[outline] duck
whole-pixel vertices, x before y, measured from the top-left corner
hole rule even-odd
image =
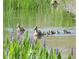
[[[41,39],[42,37],[43,35],[44,37],[44,33],[42,33],[40,29],[38,29],[37,25],[34,29],[34,38],[37,39]]]
[[[20,24],[17,24],[16,29],[17,34],[20,33],[22,35],[25,31],[25,29],[23,27],[22,28]]]
[[[55,0],[54,1],[52,0],[51,3],[51,5],[55,8],[57,8],[58,4],[59,3]]]

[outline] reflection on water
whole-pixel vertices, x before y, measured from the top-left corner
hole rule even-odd
[[[75,27],[71,27],[73,28],[41,28],[39,29],[43,32],[48,32],[50,30],[57,32],[58,30],[60,32],[59,36],[62,36],[64,35],[63,30],[66,29],[70,32],[71,32],[71,36],[72,34],[76,34],[76,30]],[[13,32],[17,31],[13,29],[15,28],[5,28],[4,31]],[[33,34],[34,30],[33,28],[29,28],[27,29],[26,27],[25,31],[27,31],[32,34]],[[54,35],[58,36],[57,34]]]

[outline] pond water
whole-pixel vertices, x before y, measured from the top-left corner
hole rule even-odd
[[[60,34],[46,35],[40,39],[39,39],[42,45],[44,44],[44,40],[45,41],[47,49],[48,49],[49,52],[51,48],[54,48],[52,49],[57,48],[62,51],[63,56],[62,57],[63,59],[67,57],[69,52],[70,54],[71,52],[72,47],[73,49],[73,54],[72,59],[75,59],[76,55],[76,46],[75,48],[76,44],[76,40],[75,35],[76,37],[76,32],[75,27],[70,27],[72,28],[40,28],[41,31],[44,32],[42,31],[47,32],[50,30],[56,31],[59,30],[60,32]],[[34,34],[33,36],[34,31],[33,28],[32,28],[27,29],[26,27],[25,31],[27,32],[28,31],[30,35],[30,42],[33,42],[34,40]],[[11,28],[6,28],[5,27],[4,32],[8,31],[6,32],[13,33],[11,32],[15,33],[15,29]],[[63,29],[66,29],[72,33],[70,34],[65,34],[63,33]],[[4,33],[4,35],[5,35],[5,34]],[[5,39],[5,36],[4,37]]]
[[[64,28],[58,27],[54,27],[52,28],[39,28],[41,31],[47,33],[45,32],[51,31],[51,30],[56,32],[57,30],[61,33],[59,34],[55,34],[55,36],[59,36],[57,35],[62,36],[64,35],[63,30],[65,29],[70,32],[72,33],[68,35],[75,35],[76,33],[76,28],[74,27]],[[5,28],[4,31],[11,32],[15,32],[16,31],[15,28]],[[34,28],[25,28],[25,31],[27,31],[31,33],[35,32],[34,31]]]

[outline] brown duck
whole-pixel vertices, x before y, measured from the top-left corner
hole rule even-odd
[[[17,24],[16,31],[17,33],[21,32],[22,34],[26,31],[25,30],[24,28],[19,25],[21,24]]]
[[[51,3],[54,8],[57,8],[58,4],[59,3],[55,0],[52,2]]]

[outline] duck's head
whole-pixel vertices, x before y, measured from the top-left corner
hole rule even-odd
[[[33,29],[37,31],[38,30],[37,26]]]
[[[19,28],[17,27],[21,27],[20,26],[19,22],[16,27]]]
[[[55,9],[58,5],[58,1],[54,0],[52,0],[51,3]]]

